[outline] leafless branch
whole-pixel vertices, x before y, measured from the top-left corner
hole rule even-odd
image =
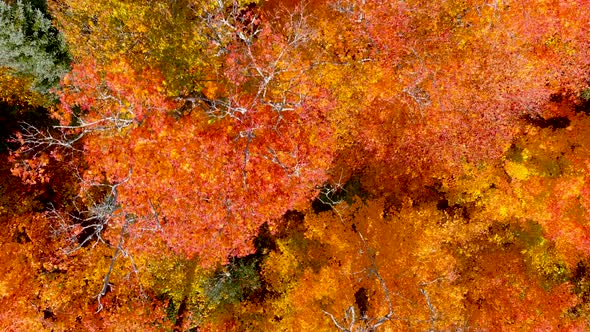
[[[273,148],[269,147],[267,149],[268,155],[263,155],[262,157],[267,160],[279,166],[284,170],[288,177],[300,177],[300,170],[301,166],[297,160],[298,156],[298,150],[296,149],[290,153],[290,157],[291,157],[296,161],[295,165],[291,166],[287,166],[279,157],[279,156]]]
[[[361,232],[356,231],[362,243],[362,248],[360,252],[366,254],[370,261],[370,266],[362,272],[376,278],[387,303],[387,313],[379,317],[374,318],[362,317],[360,321],[356,321],[354,306],[350,306],[345,313],[342,321],[340,321],[332,314],[327,311],[322,309],[323,313],[330,317],[335,326],[341,331],[346,332],[372,332],[385,323],[394,320],[398,321],[430,323],[429,331],[435,331],[435,325],[439,318],[439,314],[430,297],[425,287],[436,282],[443,281],[444,276],[428,282],[419,283],[419,290],[424,297],[430,314],[428,321],[420,320],[413,320],[401,317],[396,314],[393,308],[392,294],[404,299],[402,295],[390,290],[380,273],[370,247]]]
[[[440,282],[441,281],[445,279],[444,277],[440,277],[428,282],[424,282],[420,283],[420,291],[424,297],[425,300],[430,313],[429,322],[430,320],[430,327],[429,331],[435,331],[435,325],[438,320],[439,316],[438,312],[437,312],[436,308],[432,302],[430,296],[426,290],[425,287],[434,283]]]
[[[288,14],[289,19],[284,32],[284,43],[274,56],[270,59],[265,55],[258,55],[258,46],[255,42],[261,31],[260,18],[254,13],[248,12],[248,16],[244,19],[245,11],[237,2],[218,0],[216,8],[203,17],[207,30],[206,35],[219,47],[223,48],[227,45],[232,44],[242,48],[243,52],[247,59],[244,68],[251,76],[254,95],[247,98],[247,102],[230,91],[226,97],[211,99],[201,96],[179,97],[178,100],[191,102],[193,106],[201,106],[209,116],[215,118],[231,117],[240,121],[248,113],[261,105],[268,105],[279,114],[277,124],[282,120],[281,112],[293,110],[300,106],[304,97],[302,93],[296,91],[296,75],[289,75],[288,80],[282,77],[282,73],[293,72],[301,72],[306,69],[292,68],[293,62],[288,60],[288,55],[296,48],[300,47],[310,40],[311,29],[309,29],[303,7]]]
[[[129,257],[127,252],[123,246],[125,237],[128,232],[128,227],[132,219],[127,217],[121,229],[118,242],[110,262],[109,268],[103,279],[103,283],[100,292],[96,295],[98,306],[96,313],[100,312],[104,307],[101,301],[104,296],[111,290],[113,286],[110,282],[111,276],[113,272],[115,264],[118,258],[122,255],[125,257]],[[137,273],[137,269],[131,257],[132,265],[133,268],[136,274]]]
[[[151,213],[151,214],[148,218],[152,220],[153,220],[154,226],[155,227],[147,228],[142,228],[142,230],[152,231],[156,231],[161,233],[164,234],[164,231],[161,224],[159,214],[156,209],[151,200],[152,199],[148,199],[148,203],[150,207]]]
[[[24,121],[21,126],[21,132],[17,134],[14,140],[20,143],[22,147],[20,152],[31,153],[35,156],[39,151],[43,151],[52,148],[56,147],[77,150],[74,146],[77,141],[84,137],[87,132],[85,131],[69,136],[66,132],[61,130],[54,132],[50,130],[42,130]]]
[[[342,326],[338,320],[336,319],[334,315],[327,311],[322,309],[323,313],[329,316],[336,327],[340,330],[344,332],[351,332],[351,330],[346,328]]]
[[[240,133],[240,137],[246,137],[247,139],[246,147],[244,149],[244,158],[242,170],[243,184],[244,188],[247,189],[247,167],[250,156],[250,153],[249,148],[253,138],[255,137],[253,133],[253,130],[248,130],[248,131]]]
[[[399,319],[395,313],[393,309],[393,305],[391,297],[391,293],[384,280],[380,274],[376,264],[374,256],[369,252],[370,249],[364,237],[361,232],[356,231],[361,240],[363,244],[364,250],[369,258],[371,263],[370,271],[378,280],[385,297],[387,304],[388,312],[382,317],[377,319],[375,323],[372,326],[372,330],[379,326],[383,324],[392,318]]]
[[[74,253],[92,241],[94,241],[93,247],[100,243],[107,244],[102,235],[111,220],[122,216],[117,212],[119,208],[117,201],[117,190],[119,186],[127,182],[131,176],[131,171],[128,176],[121,181],[114,184],[89,184],[94,187],[107,187],[107,191],[103,199],[94,203],[86,210],[82,210],[74,203],[77,211],[74,213],[68,213],[66,217],[53,206],[49,211],[49,217],[56,221],[58,227],[54,229],[54,235],[67,234],[71,247],[64,249],[64,253],[69,255]],[[78,237],[83,234],[83,238]]]
[[[400,320],[400,319],[394,311],[393,308],[393,303],[391,297],[391,293],[380,273],[377,267],[374,257],[370,252],[370,249],[363,235],[357,231],[357,233],[361,241],[363,248],[361,252],[365,253],[370,260],[371,264],[368,269],[369,275],[373,275],[378,281],[387,303],[387,313],[379,318],[363,319],[363,325],[355,326],[356,321],[355,320],[354,309],[352,305],[345,313],[344,321],[349,323],[349,328],[344,328],[342,323],[341,323],[331,314],[324,310],[322,311],[331,318],[337,328],[344,332],[366,332],[375,331],[376,328],[393,319]]]

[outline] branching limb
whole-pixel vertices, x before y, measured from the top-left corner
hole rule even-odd
[[[435,331],[435,325],[439,318],[439,314],[431,300],[430,296],[426,290],[425,287],[431,284],[442,281],[445,277],[440,277],[428,282],[424,282],[419,285],[420,287],[420,291],[424,297],[425,300],[430,313],[429,322],[430,320],[430,327],[429,331]]]
[[[391,293],[384,280],[378,270],[374,257],[370,252],[370,249],[362,233],[356,232],[361,240],[363,247],[362,252],[366,254],[370,260],[371,265],[368,269],[368,274],[375,276],[379,283],[387,303],[387,313],[379,318],[363,319],[363,325],[356,326],[354,306],[350,306],[348,310],[345,313],[344,321],[349,323],[349,327],[345,328],[343,323],[339,322],[334,316],[334,315],[324,310],[321,310],[330,317],[337,328],[344,332],[365,332],[374,331],[378,327],[393,319],[397,320],[401,320],[393,310],[393,303],[391,297]]]
[[[374,256],[370,253],[370,249],[363,235],[358,231],[356,232],[361,240],[365,252],[369,258],[371,263],[370,272],[372,274],[376,277],[384,294],[387,304],[388,311],[385,315],[380,318],[378,318],[372,326],[373,331],[377,327],[383,324],[392,318],[399,319],[399,318],[395,313],[393,309],[393,303],[391,297],[391,293],[380,273],[377,267]]]
[[[351,330],[346,328],[342,326],[338,320],[336,319],[334,315],[329,312],[322,309],[322,312],[331,318],[331,319],[334,324],[340,331],[347,332],[351,332]]]
[[[56,147],[77,150],[74,145],[88,133],[84,130],[76,134],[70,135],[62,130],[55,132],[48,130],[42,130],[24,121],[21,126],[21,132],[16,134],[14,141],[19,142],[21,145],[20,153],[32,153],[34,158],[41,151]]]
[[[106,187],[107,191],[103,199],[98,202],[93,203],[87,210],[82,210],[74,203],[77,211],[74,213],[68,213],[67,218],[53,206],[48,213],[50,218],[56,221],[58,227],[54,229],[54,234],[58,235],[63,234],[67,234],[71,247],[64,249],[64,254],[69,255],[74,253],[92,241],[94,241],[93,247],[100,243],[107,244],[103,237],[103,233],[106,229],[111,221],[125,215],[119,211],[119,206],[117,200],[117,188],[127,182],[131,176],[131,170],[125,179],[114,184],[94,183],[89,183],[81,179],[80,180],[83,184],[92,187]],[[77,174],[78,178],[81,175]]]
[[[110,262],[109,268],[103,279],[102,287],[100,291],[97,296],[98,307],[96,313],[100,312],[104,307],[101,301],[102,297],[106,295],[108,291],[112,289],[113,286],[110,282],[111,276],[113,272],[115,264],[118,258],[122,255],[127,257],[128,255],[123,246],[124,242],[124,239],[128,232],[128,227],[132,219],[128,217],[122,227],[119,237],[118,243],[116,247]],[[138,272],[133,262],[132,264],[136,273]]]
[[[244,149],[244,157],[243,162],[242,173],[243,183],[244,189],[247,189],[248,185],[247,184],[247,168],[248,162],[250,158],[250,153],[249,148],[252,141],[252,140],[255,136],[252,129],[249,130],[244,132],[240,132],[240,136],[238,137],[246,137],[247,139],[246,145]]]
[[[361,232],[355,231],[361,240],[362,246],[361,253],[366,254],[370,261],[370,266],[363,271],[368,275],[375,277],[379,283],[382,292],[385,298],[388,313],[376,318],[361,317],[359,325],[355,318],[354,306],[350,306],[344,314],[344,318],[341,322],[331,313],[322,309],[322,312],[328,316],[339,330],[345,332],[372,332],[385,323],[393,320],[414,323],[418,322],[423,323],[429,322],[429,331],[435,331],[436,324],[439,318],[439,314],[431,299],[425,287],[433,283],[443,280],[443,276],[432,281],[419,284],[419,290],[425,299],[427,307],[430,313],[430,317],[427,321],[421,320],[413,320],[401,317],[396,314],[393,308],[393,303],[392,296],[395,295],[405,299],[404,297],[390,290],[380,273],[373,255],[367,241]]]

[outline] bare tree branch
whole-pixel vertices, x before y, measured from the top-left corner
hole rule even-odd
[[[110,282],[111,276],[113,272],[115,264],[119,256],[123,255],[125,257],[129,257],[123,246],[124,239],[128,232],[128,227],[133,218],[126,218],[126,220],[122,227],[119,237],[118,243],[116,247],[110,262],[109,268],[103,279],[103,283],[100,292],[96,295],[98,306],[96,313],[100,312],[104,307],[101,300],[113,286]],[[137,269],[132,259],[131,259],[134,270],[137,274]]]
[[[430,297],[425,287],[433,283],[438,282],[444,279],[443,277],[438,278],[429,282],[424,282],[419,284],[419,290],[425,299],[427,307],[430,313],[430,317],[427,321],[421,320],[413,320],[401,317],[396,314],[393,308],[392,294],[404,299],[406,298],[395,292],[391,292],[379,271],[373,254],[371,254],[371,249],[361,232],[356,231],[362,243],[362,248],[361,253],[366,254],[372,264],[362,272],[375,277],[379,283],[387,304],[387,313],[379,317],[370,318],[362,317],[360,323],[356,321],[354,306],[350,306],[345,313],[343,321],[339,321],[334,315],[327,311],[322,309],[323,313],[330,317],[335,326],[341,331],[346,332],[372,332],[385,323],[393,320],[411,322],[430,322],[429,331],[435,331],[435,325],[439,318],[439,314]],[[348,322],[348,327],[344,326]]]

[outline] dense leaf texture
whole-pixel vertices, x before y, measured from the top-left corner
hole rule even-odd
[[[4,262],[0,284],[0,327],[9,330],[94,330],[245,331],[586,330],[590,316],[590,156],[587,145],[590,140],[590,42],[590,8],[585,1],[488,1],[484,0],[408,1],[341,0],[337,1],[166,1],[50,1],[48,7],[0,2],[1,35],[0,48],[0,96],[7,130],[0,187],[0,219],[7,230],[0,238]],[[70,67],[62,38],[52,23],[62,31],[74,58]],[[47,91],[60,79],[55,105]]]

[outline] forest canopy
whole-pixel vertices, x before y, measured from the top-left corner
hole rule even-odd
[[[0,1],[0,221],[6,230],[0,234],[0,329],[10,331],[446,331],[450,330],[583,331],[590,328],[590,5],[584,0],[553,1],[443,0],[424,1],[336,0],[281,1],[271,0],[60,0]]]

